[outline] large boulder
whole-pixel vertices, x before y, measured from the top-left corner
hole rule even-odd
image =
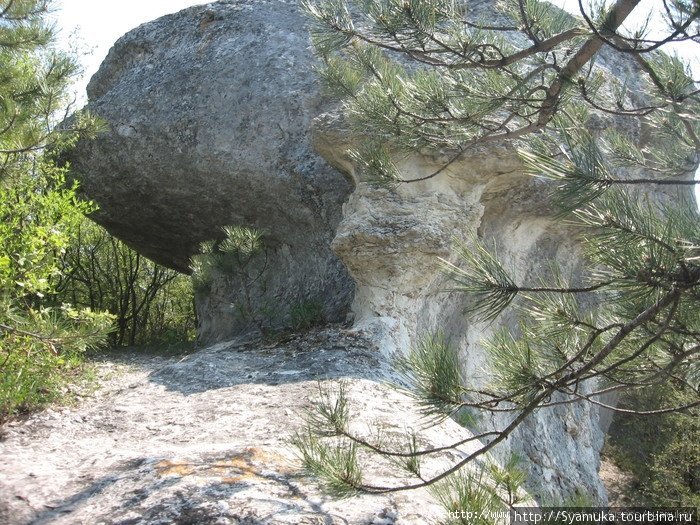
[[[202,241],[222,238],[222,225],[255,227],[264,231],[267,249],[265,281],[266,304],[275,306],[267,325],[284,325],[296,304],[319,304],[327,320],[344,319],[354,288],[343,266],[328,248],[352,185],[312,150],[309,139],[310,124],[323,102],[319,93],[305,18],[294,0],[235,0],[191,8],[138,27],[118,40],[88,87],[89,109],[105,121],[108,129],[93,140],[80,142],[71,156],[72,170],[86,195],[100,206],[92,218],[141,253],[162,264],[186,272]],[[250,328],[250,323],[237,314],[236,299],[241,283],[224,274],[217,274],[208,288],[197,295],[201,342],[213,342]]]

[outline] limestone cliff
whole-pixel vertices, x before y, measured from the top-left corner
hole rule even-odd
[[[543,182],[522,175],[522,168],[515,152],[507,147],[475,151],[438,178],[383,190],[360,182],[346,205],[332,247],[347,266],[356,283],[356,292],[353,309],[357,329],[374,333],[380,347],[386,354],[399,353],[415,344],[421,336],[441,331],[461,350],[465,378],[474,386],[483,386],[488,380],[490,365],[481,343],[502,326],[517,324],[516,316],[506,313],[493,323],[471,321],[466,314],[469,310],[469,298],[462,294],[444,292],[449,284],[437,263],[438,256],[453,261],[453,237],[468,243],[473,234],[495,243],[500,257],[519,282],[531,282],[554,262],[575,278],[580,269],[581,259],[575,235],[558,219]],[[598,476],[599,451],[603,444],[603,433],[598,424],[598,409],[583,403],[541,410],[530,416],[513,437],[496,449],[496,455],[504,459],[513,451],[525,459],[530,475],[530,489],[536,495],[548,500],[565,498],[579,490],[600,501],[606,497]],[[329,159],[341,159],[341,152],[332,148],[334,130],[326,128],[329,116],[317,120],[317,144]],[[435,169],[438,165],[423,157],[406,160],[401,175],[408,179]],[[480,431],[506,427],[511,416],[488,415],[479,420]]]

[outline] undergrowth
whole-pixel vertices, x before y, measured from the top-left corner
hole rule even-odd
[[[680,412],[654,415],[618,414],[612,423],[604,452],[610,458],[621,468],[634,476],[636,488],[644,500],[633,503],[655,506],[667,506],[700,507],[700,413],[697,408]],[[630,392],[619,402],[621,407],[633,409],[643,406],[660,408],[681,401],[690,395],[672,385],[644,391]]]
[[[57,355],[47,352],[28,354],[24,352],[13,352],[5,357],[5,364],[0,375],[0,424],[14,417],[43,408],[53,403],[68,403],[74,399],[75,385],[83,384],[94,379],[91,367],[85,363],[83,354],[75,353]]]

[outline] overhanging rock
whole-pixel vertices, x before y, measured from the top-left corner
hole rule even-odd
[[[239,0],[190,8],[139,27],[119,39],[88,86],[89,109],[105,121],[109,129],[94,140],[80,142],[71,157],[73,175],[80,180],[83,192],[100,206],[93,218],[141,253],[162,264],[186,272],[202,241],[222,238],[221,226],[234,224],[264,230],[268,253],[265,276],[266,302],[275,305],[271,326],[284,326],[291,308],[304,302],[319,304],[327,321],[344,319],[354,289],[345,269],[329,247],[352,185],[311,149],[309,134],[311,119],[319,114],[323,101],[319,93],[305,19],[295,1]],[[238,315],[234,302],[241,283],[223,274],[217,275],[206,293],[197,294],[201,342],[215,342],[250,328],[250,323]]]

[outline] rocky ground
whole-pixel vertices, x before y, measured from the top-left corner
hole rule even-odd
[[[99,387],[74,407],[50,409],[6,426],[0,446],[0,524],[105,524],[116,525],[159,524],[436,524],[445,514],[426,491],[379,496],[364,495],[338,501],[325,496],[302,472],[289,439],[302,426],[304,410],[317,398],[319,384],[346,377],[358,431],[379,421],[389,435],[403,433],[406,427],[421,427],[416,401],[384,383],[391,373],[389,366],[361,333],[326,328],[273,345],[229,341],[180,357],[127,352],[104,355],[96,361]],[[466,431],[448,420],[421,435],[426,444],[440,445],[467,436]],[[368,481],[390,481],[390,467],[374,462]],[[456,458],[444,456],[438,462]]]
[[[610,507],[626,507],[643,506],[644,502],[642,495],[638,493],[636,479],[629,473],[624,471],[617,466],[611,458],[604,458],[601,462],[600,475],[608,493],[609,503]]]

